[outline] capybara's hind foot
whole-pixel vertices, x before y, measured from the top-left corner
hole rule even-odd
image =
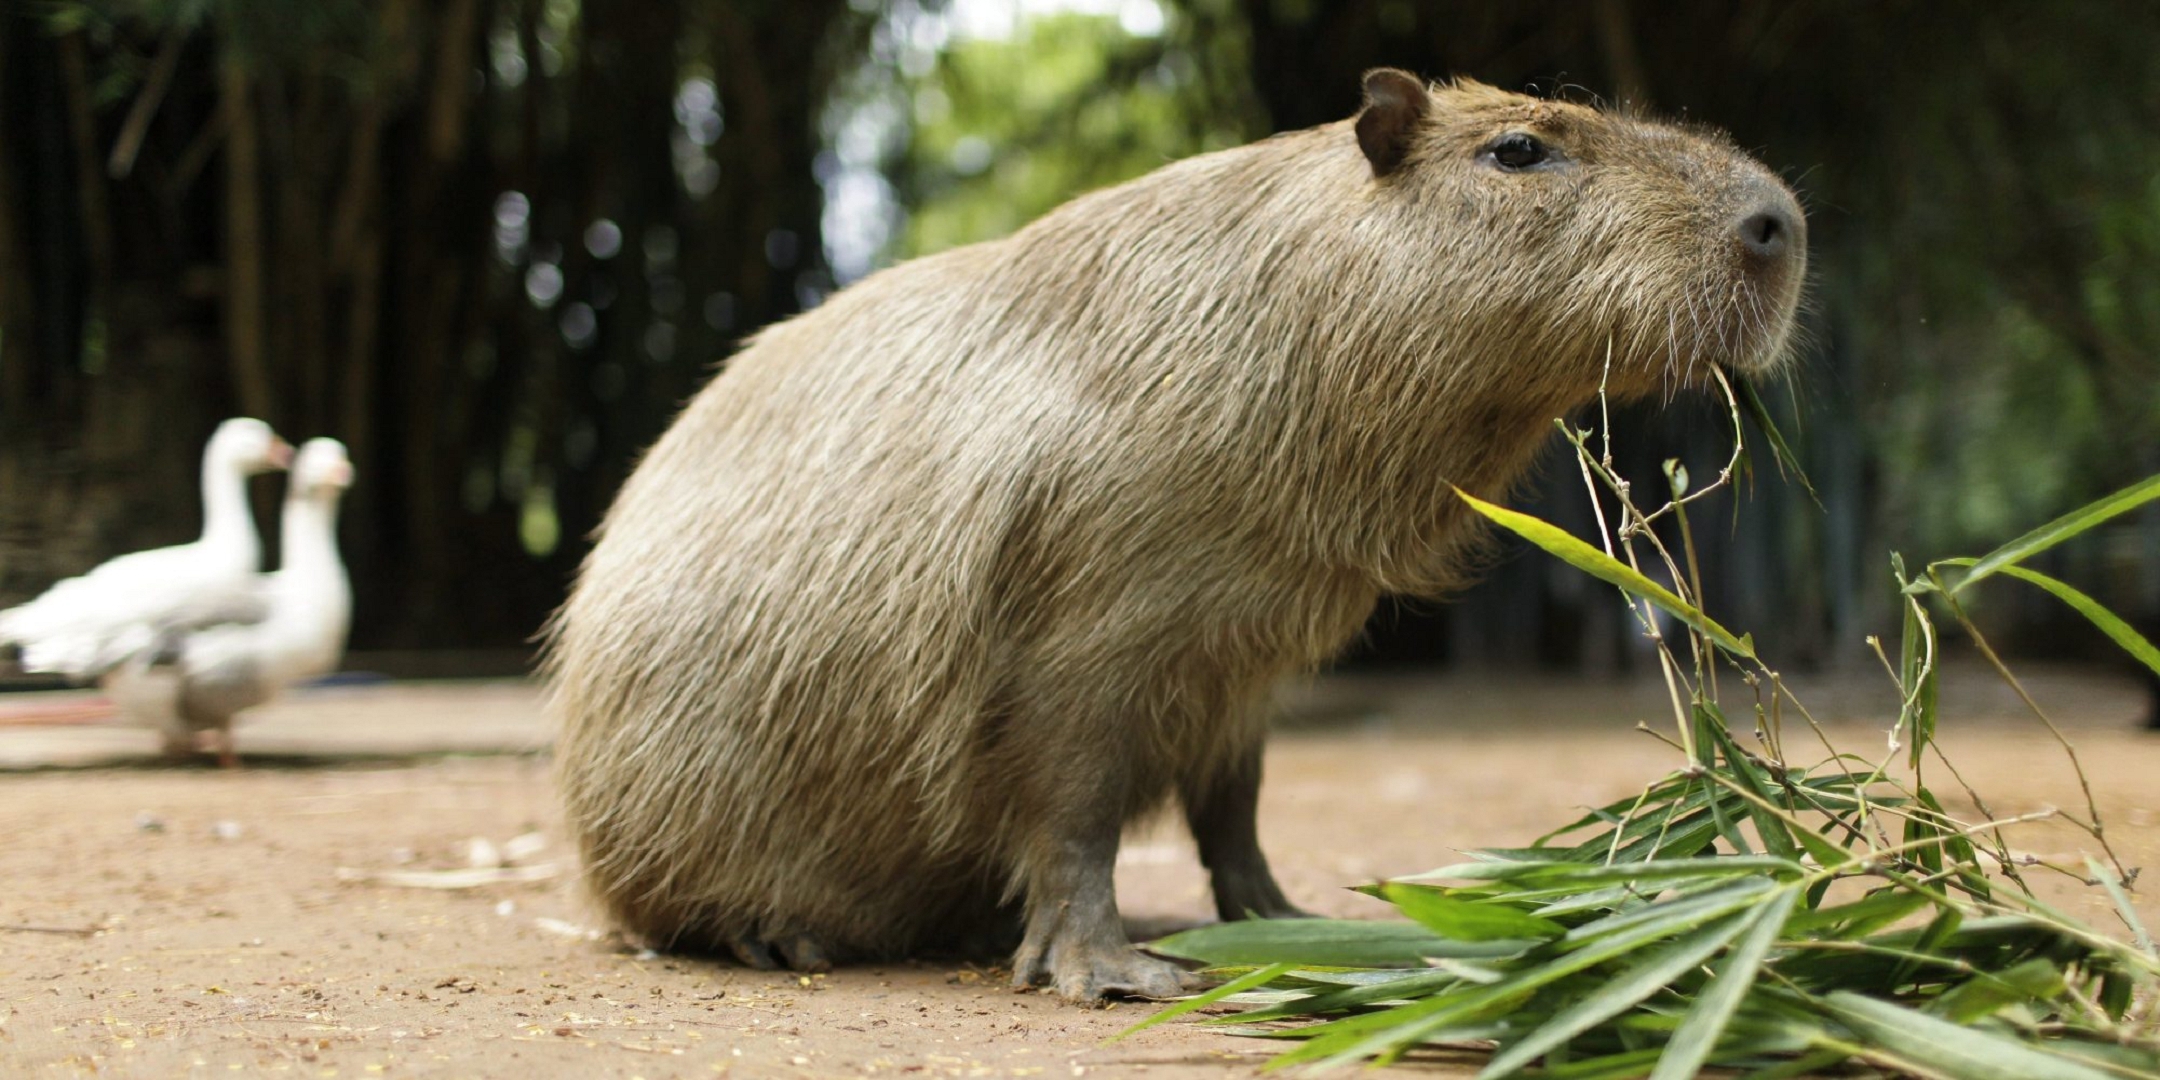
[[[1047,951],[1026,946],[1015,956],[1013,984],[1016,988],[1048,985],[1067,1000],[1089,1004],[1110,996],[1163,999],[1173,997],[1198,986],[1200,979],[1169,961],[1150,956],[1123,942],[1112,945],[1058,941]]]
[[[814,934],[794,933],[767,937],[745,934],[732,937],[727,942],[729,950],[742,964],[757,970],[778,970],[784,967],[798,972],[819,973],[830,971],[833,965],[830,953]]]

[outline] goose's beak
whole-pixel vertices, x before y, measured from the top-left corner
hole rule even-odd
[[[272,467],[281,470],[288,469],[291,465],[294,454],[293,446],[281,438],[273,437],[268,452],[267,459]]]
[[[324,483],[340,488],[349,488],[353,482],[354,476],[353,466],[348,462],[340,461],[326,467],[323,476]]]

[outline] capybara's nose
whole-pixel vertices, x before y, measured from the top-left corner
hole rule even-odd
[[[1742,250],[1749,259],[1765,267],[1783,262],[1805,252],[1805,224],[1800,210],[1792,195],[1780,184],[1765,179],[1748,184],[1741,202],[1743,208],[1737,224],[1738,237]]]

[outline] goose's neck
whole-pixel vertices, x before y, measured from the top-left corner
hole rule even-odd
[[[336,502],[334,498],[288,498],[282,510],[280,570],[296,574],[342,573],[335,537]]]
[[[260,562],[259,543],[247,498],[245,472],[231,463],[212,456],[203,461],[201,481],[204,503],[204,528],[202,539],[203,546],[232,547],[246,550],[250,564]]]

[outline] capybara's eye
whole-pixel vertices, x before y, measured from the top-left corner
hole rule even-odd
[[[1519,171],[1531,169],[1546,163],[1552,156],[1552,151],[1545,143],[1527,133],[1511,132],[1496,139],[1487,146],[1484,153],[1496,166],[1508,171]]]

